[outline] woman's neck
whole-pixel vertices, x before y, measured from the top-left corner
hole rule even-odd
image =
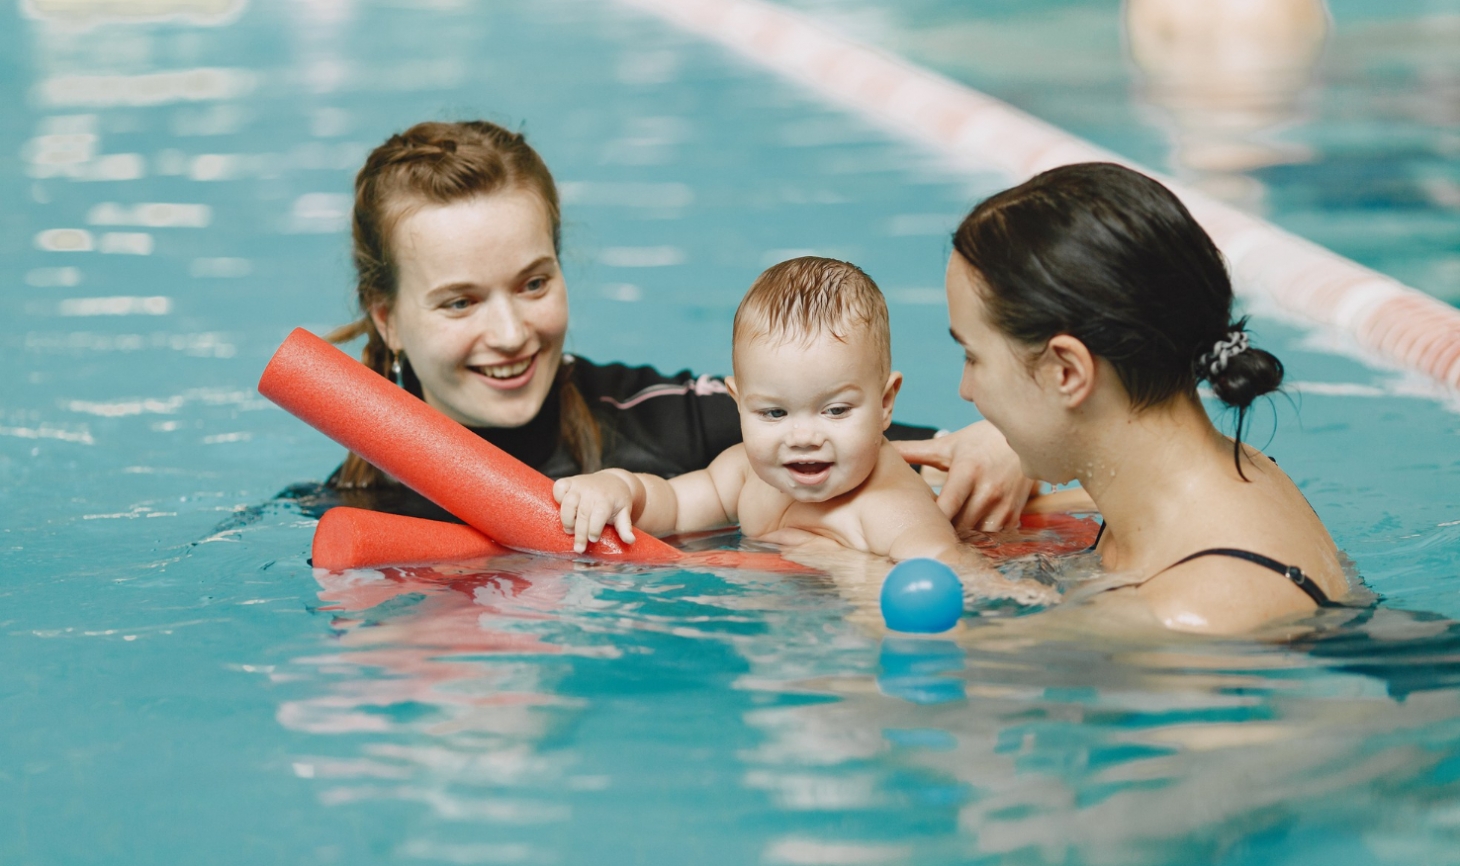
[[[1081,467],[1075,474],[1103,514],[1110,539],[1101,545],[1105,565],[1111,569],[1145,571],[1164,566],[1165,543],[1182,535],[1180,522],[1199,512],[1202,491],[1210,491],[1212,478],[1232,471],[1231,442],[1214,427],[1199,399],[1183,396],[1133,414],[1127,411],[1124,423],[1091,424],[1089,429],[1102,431],[1089,439]]]
[[[520,427],[476,427],[470,428],[478,435],[535,469],[546,463],[554,454],[558,448],[560,436],[560,386],[555,382],[535,417]]]

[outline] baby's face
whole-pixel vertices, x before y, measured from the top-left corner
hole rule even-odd
[[[739,344],[736,354],[736,375],[730,385],[739,407],[744,443],[751,467],[762,480],[801,502],[822,502],[856,489],[868,478],[876,464],[902,375],[884,374],[871,341],[857,331],[843,343],[827,333],[806,344],[775,343],[761,336]]]

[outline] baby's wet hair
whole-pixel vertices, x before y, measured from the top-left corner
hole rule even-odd
[[[765,270],[752,285],[736,311],[733,328],[733,354],[746,342],[757,339],[766,339],[778,344],[791,343],[804,345],[825,334],[845,343],[856,331],[862,331],[879,358],[884,376],[891,371],[890,327],[886,302],[876,283],[855,264],[828,258],[805,256],[784,261]]]
[[[1136,410],[1158,405],[1180,395],[1194,395],[1198,381],[1208,381],[1218,399],[1238,410],[1236,453],[1241,474],[1240,441],[1247,410],[1257,398],[1281,386],[1284,367],[1275,356],[1250,344],[1244,319],[1232,320],[1233,289],[1223,258],[1213,241],[1174,194],[1156,180],[1114,163],[1083,163],[1055,168],[981,202],[963,221],[953,236],[954,250],[976,270],[989,322],[1012,340],[1037,348],[1059,333],[1076,337],[1095,355],[1110,362]]]

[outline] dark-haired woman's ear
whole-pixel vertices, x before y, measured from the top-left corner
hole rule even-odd
[[[1094,390],[1097,374],[1097,360],[1082,341],[1070,335],[1060,334],[1051,338],[1036,365],[1036,379],[1055,392],[1067,408],[1075,408],[1083,404]]]

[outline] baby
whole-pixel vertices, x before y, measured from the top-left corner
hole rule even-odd
[[[733,321],[732,375],[725,384],[739,407],[743,442],[724,451],[707,468],[669,479],[615,469],[558,480],[553,488],[565,530],[575,535],[575,550],[582,552],[611,522],[625,542],[632,542],[634,528],[656,535],[709,529],[738,523],[745,537],[790,544],[820,536],[849,548],[899,561],[915,557],[936,557],[962,570],[982,564],[981,557],[963,546],[927,484],[884,437],[903,376],[891,370],[889,316],[880,290],[862,270],[845,262],[805,256],[775,265],[759,276],[742,301]]]

